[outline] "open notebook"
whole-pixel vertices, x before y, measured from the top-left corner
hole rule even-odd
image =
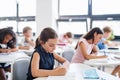
[[[97,73],[96,69],[88,69],[84,71],[83,70],[83,75],[84,79],[99,79],[98,73]]]

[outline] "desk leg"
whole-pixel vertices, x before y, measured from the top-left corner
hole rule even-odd
[[[105,71],[105,66],[99,66],[98,69],[102,71]]]
[[[13,61],[11,64],[11,80],[13,80]]]
[[[105,71],[105,66],[102,66],[102,71]]]

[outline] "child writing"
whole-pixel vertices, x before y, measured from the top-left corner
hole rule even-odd
[[[96,27],[97,28],[94,28],[87,33],[87,34],[80,38],[80,39],[76,47],[76,52],[73,56],[72,61],[72,63],[82,63],[86,60],[97,58],[106,58],[106,56],[96,56],[97,54],[97,50],[96,45],[102,37],[103,33],[100,29]]]
[[[68,68],[69,63],[66,59],[62,57],[55,53],[54,52],[58,39],[58,37],[56,33],[53,29],[48,27],[49,28],[44,28],[41,33],[37,40],[36,41],[35,51],[34,51],[32,56],[31,59],[28,71],[28,72],[27,76],[28,74],[27,80],[31,80],[38,77],[56,76],[65,75],[66,71],[67,66]],[[60,66],[54,69],[54,59],[55,59],[61,63],[63,63],[63,66]]]
[[[23,33],[24,35],[24,39],[22,39],[19,45],[19,49],[22,49],[29,50],[30,48],[35,46],[35,44],[32,38],[32,28],[31,28],[27,26],[25,28],[24,26]]]
[[[14,32],[13,33],[12,29],[8,28],[2,28],[4,29],[0,29],[0,53],[7,53],[5,54],[12,52],[14,52],[18,50],[16,47],[16,36]],[[10,64],[8,63],[0,63],[0,80],[7,80],[5,73],[7,71],[11,72]]]
[[[72,44],[72,33],[71,32],[67,32],[59,39],[59,43]]]
[[[111,35],[113,31],[112,30],[109,26],[107,26],[103,28],[103,35],[102,39],[98,42],[97,47],[98,45],[99,50],[104,49],[108,48],[106,47],[109,46],[115,46],[116,44],[111,42],[110,40],[107,40]]]

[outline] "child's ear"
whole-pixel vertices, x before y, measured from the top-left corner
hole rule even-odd
[[[41,41],[40,40],[40,44],[45,44],[45,42]]]

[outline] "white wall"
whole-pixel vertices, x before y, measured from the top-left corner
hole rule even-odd
[[[58,15],[57,11],[58,12],[57,8],[58,9],[57,7],[59,6],[57,5],[58,3],[57,4],[58,0],[38,0],[35,2],[37,2],[36,6],[37,4],[36,11],[36,19],[37,31],[36,36],[38,36],[43,28],[47,27],[51,27],[55,29],[56,31],[57,29],[56,24],[56,20],[58,16],[57,13]]]

